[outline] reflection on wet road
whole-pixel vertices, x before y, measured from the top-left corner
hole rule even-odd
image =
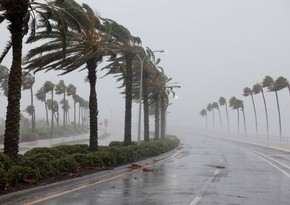
[[[132,204],[143,205],[183,204],[186,205],[206,204],[223,205],[283,205],[289,204],[290,198],[290,157],[289,153],[245,144],[238,143],[190,134],[179,136],[186,147],[181,152],[181,153],[162,163],[156,163],[152,166],[153,171],[145,172],[141,170],[101,183],[97,183],[57,197],[36,204],[54,205],[58,204],[81,205],[113,205],[117,204],[128,205]]]

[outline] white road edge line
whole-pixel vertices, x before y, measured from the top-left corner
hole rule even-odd
[[[202,198],[203,197],[195,197],[194,200],[188,205],[197,205],[200,201]]]
[[[284,170],[280,168],[268,160],[250,151],[249,152],[262,160],[266,162],[281,172],[286,176],[289,178],[290,178],[290,174]]]

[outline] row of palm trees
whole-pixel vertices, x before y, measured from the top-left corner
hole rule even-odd
[[[140,62],[136,56],[147,57],[144,63],[143,88],[148,90],[143,95],[144,112],[148,110],[148,106],[155,108],[161,117],[161,134],[160,138],[164,138],[165,132],[165,114],[169,101],[168,95],[172,93],[172,89],[180,86],[170,85],[171,79],[166,76],[161,68],[157,66],[161,59],[156,60],[150,49],[143,49],[141,45],[141,39],[132,35],[125,27],[110,19],[102,18],[93,12],[89,5],[85,4],[80,5],[73,0],[59,0],[40,2],[29,0],[0,0],[0,23],[6,19],[9,23],[9,30],[11,34],[11,39],[0,58],[0,63],[11,47],[13,52],[12,63],[8,80],[8,101],[4,139],[4,153],[14,159],[17,158],[18,150],[19,132],[20,104],[22,80],[22,65],[26,70],[35,72],[55,70],[61,71],[63,75],[78,69],[87,70],[88,74],[87,78],[90,85],[89,106],[90,126],[90,137],[89,146],[91,150],[96,150],[98,146],[98,109],[96,88],[97,70],[98,65],[105,59],[110,63],[106,67],[108,74],[112,74],[123,84],[125,99],[125,111],[124,144],[127,145],[131,144],[132,102],[139,99],[138,91],[140,84]],[[24,35],[29,34],[27,43],[38,43],[25,57],[22,64],[22,44]],[[51,85],[47,85],[44,89],[46,93],[51,91],[51,99],[53,95]],[[146,125],[144,140],[148,140],[149,126]],[[149,122],[145,119],[144,124]],[[159,119],[154,122],[159,123]]]
[[[271,92],[275,92],[275,95],[277,107],[279,123],[279,132],[280,140],[282,140],[282,133],[281,118],[278,91],[287,88],[290,94],[290,86],[289,81],[285,78],[281,76],[274,80],[271,76],[266,76],[261,83],[257,83],[251,88],[245,87],[243,91],[243,96],[247,97],[251,95],[251,99],[254,113],[255,123],[256,135],[258,136],[259,132],[257,112],[256,111],[256,106],[254,98],[254,95],[261,93],[263,99],[265,114],[266,123],[267,131],[267,140],[269,137],[269,127],[268,112],[266,100],[264,93],[264,88],[267,88],[267,91]],[[215,129],[214,116],[214,109],[217,109],[219,112],[221,128],[222,131],[222,121],[220,113],[219,106],[225,106],[226,116],[227,116],[228,132],[229,130],[229,120],[226,100],[224,97],[220,97],[219,104],[217,102],[209,103],[206,109],[202,109],[200,113],[203,117],[206,117],[206,129],[207,127],[207,112],[212,112],[213,118],[213,129]],[[242,111],[244,122],[244,132],[246,137],[246,121],[244,109],[244,105],[243,101],[233,97],[229,101],[229,106],[236,110],[238,115],[238,134],[239,132],[239,111]]]
[[[63,80],[60,80],[58,84],[55,84],[47,80],[42,87],[34,94],[33,90],[33,86],[35,82],[35,77],[31,74],[27,72],[23,72],[22,79],[22,90],[30,90],[30,95],[31,103],[27,106],[25,110],[31,118],[32,131],[35,131],[36,125],[35,121],[36,121],[35,115],[34,96],[35,95],[37,100],[43,102],[45,106],[46,116],[46,123],[48,128],[51,128],[51,134],[53,134],[54,118],[59,127],[59,106],[61,105],[63,112],[63,121],[62,125],[64,129],[68,123],[69,111],[70,107],[69,102],[66,98],[67,96],[71,96],[73,100],[74,104],[74,128],[76,129],[77,122],[76,121],[76,104],[79,104],[79,112],[78,125],[84,125],[83,119],[87,118],[86,113],[88,106],[89,102],[85,100],[76,93],[76,87],[71,84],[66,86]],[[7,67],[0,65],[0,87],[3,91],[3,95],[7,97],[8,89],[8,82],[9,70]],[[54,93],[58,95],[63,95],[63,99],[58,102],[54,99]],[[50,127],[49,123],[48,110],[52,111],[51,112],[51,127]],[[51,92],[51,99],[47,99],[47,94]]]

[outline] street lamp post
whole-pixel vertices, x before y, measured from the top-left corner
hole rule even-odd
[[[145,55],[142,59],[137,53],[136,55],[140,61],[140,67],[141,65],[140,72],[141,72],[140,77],[140,82],[139,99],[139,106],[138,123],[138,143],[140,142],[141,138],[141,124],[142,108],[142,103],[143,87],[143,69],[145,68],[143,68],[145,60],[147,57],[146,53]],[[157,51],[152,51],[153,53],[157,52],[162,53],[164,53],[164,50],[155,50]]]

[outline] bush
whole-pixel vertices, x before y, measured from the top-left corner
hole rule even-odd
[[[71,156],[81,168],[96,167],[102,167],[103,163],[100,157],[92,153],[87,154],[77,153],[72,155]]]
[[[58,172],[61,173],[74,173],[78,172],[78,166],[76,161],[71,157],[64,157],[60,159],[59,158],[56,162],[55,160],[55,167],[57,167]]]
[[[89,146],[85,144],[77,144],[73,145],[60,145],[52,148],[55,149],[69,155],[71,154],[78,153],[89,153]]]
[[[57,158],[50,154],[46,153],[40,153],[38,154],[25,157],[24,157],[20,163],[20,165],[30,167],[34,169],[38,169],[41,175],[45,178],[48,176],[52,176],[58,173],[57,167],[55,167],[55,162],[57,159]]]
[[[36,183],[40,178],[41,180],[41,175],[38,169],[36,169],[29,167],[16,165],[9,169],[9,170],[7,174],[8,183],[11,184],[18,184],[22,182],[24,182],[25,179],[29,179],[34,181]]]
[[[23,155],[26,156],[34,156],[38,154],[45,154],[43,153],[49,154],[57,158],[63,157],[66,153],[61,151],[62,150],[59,150],[54,147],[55,148],[43,147],[36,147],[28,151]]]
[[[13,164],[13,161],[7,156],[3,153],[0,153],[0,170],[2,167],[2,169],[7,171]]]

